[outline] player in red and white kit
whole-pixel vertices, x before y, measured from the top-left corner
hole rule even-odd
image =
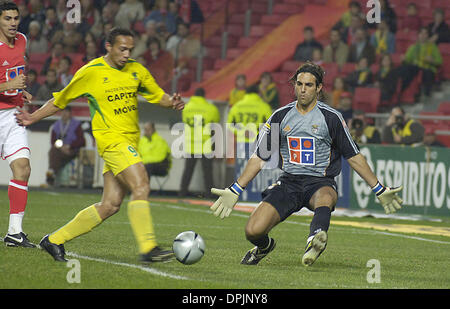
[[[27,203],[28,183],[31,170],[29,161],[30,155],[30,150],[28,146],[27,133],[24,127],[18,125],[14,116],[17,107],[22,107],[25,101],[31,101],[31,95],[24,90],[26,86],[25,65],[25,57],[27,40],[24,34],[17,31],[20,20],[19,10],[14,2],[1,2],[0,7],[0,155],[3,160],[8,160],[13,176],[9,183],[8,194],[10,205],[9,229],[4,239],[5,245],[10,246],[35,247],[28,239],[22,228],[22,221]]]

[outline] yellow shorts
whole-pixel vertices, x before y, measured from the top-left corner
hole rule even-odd
[[[130,166],[143,161],[136,148],[136,147],[128,143],[120,143],[116,145],[105,150],[102,157],[104,161],[103,175],[104,174],[109,171],[112,171],[115,176]]]
[[[124,133],[120,134],[113,132],[94,132],[94,137],[96,138],[97,146],[100,156],[103,158],[104,162],[103,174],[111,170],[115,176],[130,166],[143,161],[137,150],[137,146],[139,141],[140,133],[128,134]]]

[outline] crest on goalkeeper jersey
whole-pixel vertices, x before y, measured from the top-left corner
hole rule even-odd
[[[298,137],[288,136],[288,145],[290,158],[290,162],[294,164],[303,165],[315,165],[315,141],[313,137]]]

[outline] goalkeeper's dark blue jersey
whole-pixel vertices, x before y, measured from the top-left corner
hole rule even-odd
[[[359,153],[359,147],[353,140],[343,117],[341,113],[322,102],[318,101],[314,108],[305,115],[300,114],[296,107],[297,100],[275,111],[264,125],[259,133],[255,150],[256,155],[267,162],[273,155],[278,155],[278,167],[289,174],[300,175],[307,175],[323,177],[335,177],[341,172],[341,156],[347,159]]]

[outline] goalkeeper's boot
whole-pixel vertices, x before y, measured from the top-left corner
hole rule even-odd
[[[19,247],[32,248],[36,248],[36,245],[30,242],[27,237],[27,234],[20,232],[21,233],[13,234],[6,234],[6,235],[3,240],[8,247]]]
[[[276,245],[275,239],[271,238],[269,244],[267,248],[263,250],[257,247],[257,246],[252,249],[248,251],[241,261],[241,264],[248,265],[256,265],[265,257],[272,251],[273,251]]]
[[[55,261],[64,262],[68,262],[65,258],[65,252],[64,245],[62,244],[58,245],[50,242],[49,239],[49,235],[45,235],[39,244],[41,248],[48,252],[54,259]]]
[[[310,241],[308,241],[305,250],[305,252],[302,259],[302,264],[305,266],[311,266],[325,249],[327,244],[327,235],[326,231],[321,231],[317,233],[316,233]]]
[[[143,263],[164,262],[168,262],[174,259],[175,258],[174,254],[172,250],[162,250],[160,247],[156,246],[147,253],[141,255],[141,262]]]

